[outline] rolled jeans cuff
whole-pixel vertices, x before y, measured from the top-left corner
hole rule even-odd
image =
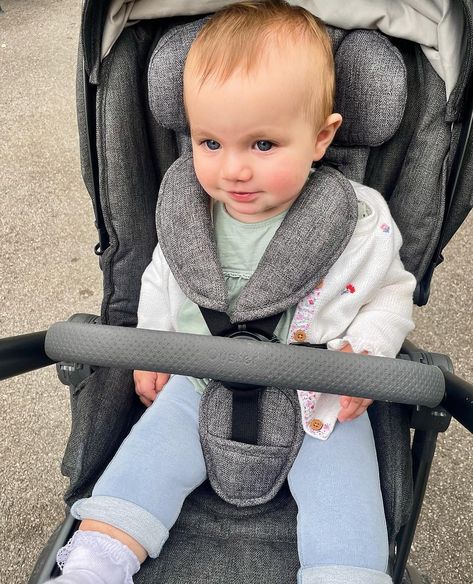
[[[392,584],[392,578],[386,573],[375,570],[353,566],[333,565],[326,565],[317,567],[301,568],[298,573],[297,584],[346,584],[349,582],[351,584]]]
[[[71,508],[71,514],[78,520],[90,519],[103,522],[123,531],[136,540],[147,552],[151,558],[155,558],[159,555],[164,544],[169,536],[169,530],[149,512],[133,503],[120,498],[104,496],[94,496],[76,501]]]

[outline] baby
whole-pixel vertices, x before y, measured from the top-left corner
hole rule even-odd
[[[343,119],[333,111],[334,69],[331,44],[323,25],[307,11],[279,0],[234,4],[213,16],[202,28],[188,55],[184,75],[184,101],[191,133],[195,177],[209,197],[218,256],[227,289],[229,313],[259,263],[266,249],[310,180],[313,163],[322,159]],[[57,557],[64,574],[55,580],[60,584],[129,583],[147,556],[158,557],[186,497],[207,478],[198,429],[198,409],[206,381],[161,373],[134,371],[136,391],[147,409],[95,486],[92,497],[75,502],[70,512],[82,522],[79,530]],[[306,435],[287,479],[298,508],[299,583],[388,584],[388,540],[372,431],[366,410],[372,400],[329,396],[332,422],[321,436],[313,417],[304,417]],[[350,183],[358,201],[358,220],[347,245],[322,282],[296,305],[284,312],[274,333],[283,342],[305,341],[327,344],[329,349],[394,357],[413,325],[411,319],[414,278],[404,270],[398,254],[402,238],[380,193],[356,183]],[[198,306],[184,295],[158,245],[143,276],[138,316],[142,328],[210,334]],[[315,394],[313,404],[318,418],[324,397]],[[299,396],[304,415],[308,395]]]

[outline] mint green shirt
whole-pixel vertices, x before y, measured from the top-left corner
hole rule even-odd
[[[213,209],[213,220],[219,260],[221,265],[227,289],[230,311],[233,307],[239,294],[256,269],[268,245],[285,217],[287,210],[274,217],[255,223],[246,223],[238,221],[230,216],[221,202],[215,202]],[[177,331],[196,334],[210,335],[210,332],[197,305],[187,298],[177,316]],[[290,326],[295,310],[295,306],[287,310],[282,316],[274,333],[281,342],[286,342]],[[190,378],[199,392],[203,392],[209,380]]]

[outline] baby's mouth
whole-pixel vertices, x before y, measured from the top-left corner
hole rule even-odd
[[[228,191],[229,196],[233,199],[237,201],[248,201],[253,199],[257,196],[258,192],[257,191],[253,192],[246,192]]]

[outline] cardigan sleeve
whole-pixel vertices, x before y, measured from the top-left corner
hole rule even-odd
[[[359,353],[365,351],[369,354],[388,357],[395,357],[407,335],[415,328],[412,318],[413,306],[413,294],[416,284],[414,276],[405,269],[399,256],[399,251],[402,241],[401,235],[395,225],[394,248],[390,263],[380,286],[375,290],[370,299],[359,311],[342,336],[327,343],[328,347],[333,350],[339,350],[349,342],[354,352]]]
[[[158,244],[153,253],[152,260],[143,273],[138,310],[138,328],[143,328],[169,331],[173,330],[171,314],[171,307],[169,291],[169,287],[170,271]]]

